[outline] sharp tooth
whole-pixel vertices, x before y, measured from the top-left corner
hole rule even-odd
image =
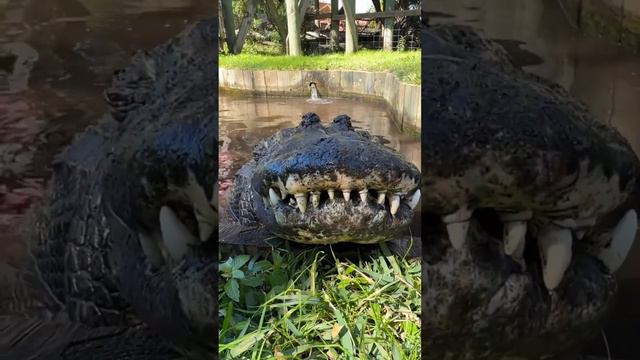
[[[396,194],[395,194],[391,196],[390,203],[390,211],[392,215],[395,215],[397,212],[399,208],[400,204],[400,196]]]
[[[199,184],[195,176],[190,169],[188,173],[189,179],[188,185],[183,189],[191,201],[194,207],[194,214],[198,224],[200,241],[204,241],[208,240],[215,227],[216,215],[214,208],[216,209],[218,185],[214,183],[213,190],[214,192],[209,200],[207,198],[204,188]]]
[[[377,198],[377,203],[383,205],[385,201],[386,193],[386,191],[379,191],[378,200]]]
[[[366,189],[364,189],[359,192],[361,201],[366,204],[368,195],[368,190]]]
[[[152,265],[156,267],[162,267],[165,263],[163,256],[158,244],[157,239],[150,236],[144,233],[140,232],[138,235],[141,246],[143,251]]]
[[[560,284],[565,272],[571,263],[572,253],[572,235],[570,229],[565,229],[552,225],[548,225],[541,230],[539,235],[538,244],[543,264],[543,280],[548,290],[554,290]]]
[[[330,189],[328,190],[327,190],[330,200],[334,200],[335,195],[335,191],[334,189]]]
[[[446,225],[449,239],[453,247],[457,250],[461,250],[465,243],[470,223],[468,221],[462,222],[450,223]]]
[[[526,221],[512,221],[504,223],[504,235],[503,233],[504,250],[507,255],[509,255],[515,259],[522,259],[524,253],[526,233],[527,229],[527,225]]]
[[[212,195],[209,201],[210,205],[214,207],[215,208],[217,208],[218,191],[219,191],[218,183],[216,182],[213,186]]]
[[[585,234],[587,233],[589,229],[588,228],[595,226],[596,222],[596,217],[584,217],[576,220],[576,227],[578,227],[574,230],[574,234],[576,238],[576,239],[580,240],[584,238]]]
[[[280,203],[281,199],[278,195],[274,189],[270,188],[269,191],[269,200],[272,206],[276,206]]]
[[[628,211],[613,229],[609,246],[603,248],[597,256],[607,267],[611,273],[617,271],[623,263],[627,256],[634,242],[638,226],[638,220],[636,211],[632,209]]]
[[[408,203],[411,208],[411,209],[415,209],[419,202],[421,196],[421,192],[419,188],[413,195]]]
[[[350,199],[350,190],[342,190],[345,201],[347,201],[347,203]]]
[[[466,206],[462,206],[454,213],[444,216],[442,220],[446,224],[450,242],[456,250],[461,250],[465,243],[467,234],[469,227],[469,220],[472,214],[472,210],[469,210]]]
[[[208,240],[213,232],[215,228],[215,212],[210,207],[206,205],[202,206],[202,205],[195,204],[194,210],[194,214],[198,224],[200,239],[203,242]]]
[[[533,215],[532,210],[524,210],[526,211],[502,213],[499,214],[500,219],[504,224],[503,241],[505,254],[509,255],[523,266],[524,266],[523,256],[524,252],[527,227],[527,220],[531,219]]]
[[[298,207],[302,213],[305,213],[307,206],[307,197],[305,193],[297,193],[299,194],[295,194],[295,196],[296,202]]]
[[[180,220],[170,207],[164,206],[160,209],[159,219],[163,242],[172,258],[176,260],[181,260],[189,250],[189,244],[197,244],[198,240],[187,228]]]
[[[311,201],[314,208],[318,208],[320,203],[320,192],[313,192],[311,196]]]
[[[215,226],[212,224],[208,222],[198,222],[198,226],[200,238],[201,241],[204,242],[208,240],[213,232],[214,232]]]

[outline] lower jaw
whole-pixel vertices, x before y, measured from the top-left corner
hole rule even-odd
[[[292,233],[290,232],[285,233],[279,232],[275,232],[275,234],[284,239],[298,243],[316,245],[326,245],[342,243],[373,244],[380,243],[392,239],[393,235],[356,234],[337,234],[330,236],[320,236],[316,233],[313,233],[306,230],[300,230]]]
[[[470,246],[460,251],[449,247],[446,234],[426,234],[424,246],[432,250],[428,253],[438,254],[425,259],[425,296],[423,300],[423,330],[426,335],[423,346],[432,354],[427,358],[478,359],[498,359],[509,356],[531,359],[538,359],[550,355],[564,354],[568,351],[577,351],[596,335],[616,289],[615,279],[594,256],[584,253],[576,253],[561,283],[554,291],[548,291],[543,283],[538,259],[527,259],[527,271],[522,271],[517,263],[501,253],[499,242],[472,223],[468,238]]]
[[[305,244],[332,244],[348,242],[363,244],[374,244],[397,238],[407,231],[411,223],[413,213],[408,206],[402,206],[394,216],[390,215],[388,211],[366,206],[362,206],[348,211],[333,211],[325,212],[308,209],[303,215],[296,210],[280,209],[267,215],[262,221],[274,234],[284,239]]]
[[[341,226],[336,224],[328,224],[303,223],[287,224],[284,226],[280,224],[275,225],[272,231],[275,235],[287,240],[303,244],[324,245],[342,243],[375,244],[391,240],[402,236],[409,228],[409,221],[395,222],[393,227],[383,223],[365,224],[350,224],[346,222]]]

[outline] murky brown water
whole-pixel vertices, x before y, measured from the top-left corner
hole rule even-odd
[[[260,140],[270,136],[282,128],[298,126],[303,113],[315,112],[325,124],[330,123],[336,115],[345,114],[351,116],[354,127],[366,130],[375,136],[379,136],[386,140],[387,145],[402,153],[404,157],[420,168],[420,138],[402,133],[393,122],[384,103],[354,98],[331,99],[330,104],[316,104],[308,103],[305,97],[256,97],[221,95],[219,99],[219,116],[221,148],[220,153],[219,178],[221,194],[221,207],[225,206],[226,191],[233,180],[234,174],[251,156],[254,147]]]
[[[481,31],[489,38],[499,40],[513,50],[519,41],[521,50],[517,58],[524,64],[529,64],[525,69],[545,77],[562,85],[578,98],[585,102],[601,120],[616,127],[629,141],[637,153],[640,154],[640,57],[601,39],[580,35],[567,19],[561,7],[556,0],[429,0],[425,8],[435,15],[431,20],[435,23],[451,22],[470,25]],[[640,332],[640,245],[640,235],[619,274],[619,297],[610,323],[605,330],[614,358],[640,359],[637,341]],[[603,354],[602,344],[596,344],[593,351]]]
[[[214,2],[190,0],[108,0],[0,0],[0,250],[0,306],[13,295],[13,290],[5,284],[13,283],[24,258],[26,246],[24,233],[30,231],[24,217],[29,208],[41,198],[50,172],[49,166],[54,155],[72,140],[73,135],[96,121],[106,109],[102,96],[103,89],[109,84],[113,71],[126,65],[134,51],[150,49],[166,40],[200,18],[214,16]]]

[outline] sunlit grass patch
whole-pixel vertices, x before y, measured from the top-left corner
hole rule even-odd
[[[341,53],[307,56],[261,55],[253,54],[219,55],[219,66],[225,68],[234,68],[250,70],[355,70],[377,72],[392,72],[403,82],[417,85],[421,83],[421,51],[401,51],[362,50],[348,55]]]
[[[406,259],[392,255],[383,247],[381,251],[361,257],[357,260],[336,259],[335,255],[318,249],[301,251],[274,250],[268,260],[246,255],[236,256],[220,263],[219,306],[220,317],[219,338],[220,359],[420,359],[420,303],[421,269],[419,259]]]

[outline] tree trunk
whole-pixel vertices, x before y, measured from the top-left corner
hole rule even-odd
[[[287,25],[286,18],[279,15],[277,8],[278,7],[277,0],[265,0],[265,9],[266,15],[269,21],[273,24],[280,36],[281,40],[281,49],[283,54],[287,54]]]
[[[222,9],[223,17],[226,39],[227,47],[230,52],[232,52],[234,47],[236,38],[233,11],[232,4],[232,0],[222,0]]]
[[[256,7],[257,0],[249,0],[247,4],[247,8],[239,29],[233,48],[233,54],[239,54],[241,51],[245,41],[247,33],[254,18]]]
[[[372,0],[373,5],[376,12],[381,12],[383,11],[381,5],[380,0]]]
[[[393,51],[393,33],[395,18],[385,18],[384,22],[383,33],[383,49],[387,51]],[[385,0],[384,3],[385,11],[393,11],[396,4],[396,0]]]
[[[357,30],[355,20],[355,0],[343,0],[343,7],[345,15],[346,20],[345,49],[345,53],[349,54],[357,51]]]
[[[305,16],[307,10],[311,4],[311,0],[300,0],[299,5],[299,16],[297,22],[298,20],[298,29],[300,29],[304,20]]]
[[[338,14],[338,0],[331,0],[331,13],[332,19],[331,17],[330,34],[330,46],[332,51],[339,51],[339,20],[335,20],[332,18]]]
[[[300,36],[300,28],[298,27],[299,19],[299,13],[297,4],[297,0],[285,0],[286,5],[287,21],[288,33],[289,55],[294,56],[298,56],[302,55]]]

